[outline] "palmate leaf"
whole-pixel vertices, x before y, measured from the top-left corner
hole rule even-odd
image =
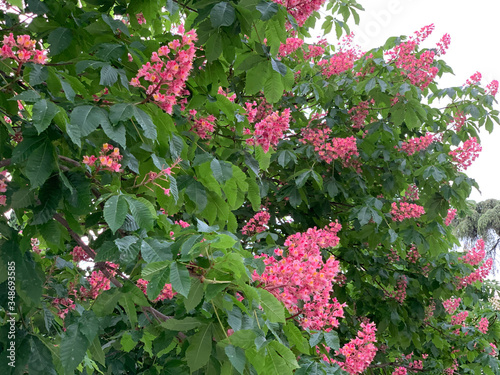
[[[154,208],[149,201],[142,197],[138,198],[133,198],[129,196],[125,197],[129,205],[131,213],[138,226],[142,229],[147,231],[152,229],[156,218]]]
[[[89,343],[86,337],[81,331],[78,323],[74,323],[68,326],[61,340],[60,346],[60,357],[63,367],[67,373],[72,373],[81,362],[82,361],[89,346]]]
[[[190,344],[186,352],[186,357],[187,363],[192,373],[201,368],[207,364],[209,360],[211,354],[212,348],[212,324],[208,324],[200,329],[190,340]]]
[[[266,290],[260,288],[259,292],[261,300],[261,305],[263,308],[269,321],[277,323],[285,323],[285,319],[284,308],[281,302],[278,301],[275,296],[270,293]]]
[[[103,213],[104,218],[113,233],[115,233],[123,224],[125,220],[126,215],[128,211],[128,206],[127,201],[124,196],[120,195],[115,195],[108,199],[105,204],[104,208]]]
[[[48,37],[47,41],[49,42],[50,46],[50,54],[54,56],[59,54],[65,50],[69,47],[71,43],[73,38],[73,34],[71,30],[67,28],[63,27],[59,27],[51,32]]]
[[[47,99],[43,99],[36,102],[33,107],[33,117],[32,115],[33,124],[37,130],[39,134],[49,127],[52,120],[59,111],[59,107],[50,101],[46,100]]]
[[[230,3],[226,2],[220,2],[215,5],[212,9],[210,13],[210,17],[212,25],[215,29],[221,26],[230,26],[235,20],[235,11],[233,7]]]
[[[74,137],[79,138],[88,136],[91,133],[100,125],[104,124],[109,125],[109,122],[107,112],[101,108],[88,105],[75,107],[70,116],[70,125],[72,125],[79,130],[80,134]]]
[[[134,116],[137,121],[143,130],[144,132],[144,136],[149,139],[154,140],[156,139],[157,135],[156,127],[151,118],[148,114],[136,106],[133,106],[133,110]]]
[[[189,272],[185,266],[176,262],[173,262],[170,267],[170,280],[173,289],[185,297],[188,297],[189,292],[191,285],[191,279],[189,275]]]
[[[31,184],[31,188],[33,189],[40,186],[45,182],[52,172],[53,167],[54,163],[54,149],[51,142],[47,140],[40,146],[32,152],[27,161],[26,171],[26,175],[29,179]]]

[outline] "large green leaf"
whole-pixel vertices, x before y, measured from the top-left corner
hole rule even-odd
[[[157,134],[156,127],[151,118],[148,114],[136,106],[133,106],[133,110],[134,116],[137,121],[143,130],[144,132],[144,136],[152,140],[156,140]]]
[[[208,324],[200,329],[199,332],[190,338],[189,343],[190,344],[186,351],[186,357],[187,363],[192,373],[193,372],[201,368],[207,364],[209,360],[211,354],[212,348],[212,324]]]
[[[53,102],[43,99],[34,104],[33,109],[33,114],[32,118],[33,120],[33,124],[37,130],[39,134],[45,130],[50,124],[52,120],[58,112],[59,108]]]
[[[207,204],[207,198],[206,191],[202,184],[197,181],[195,181],[186,188],[186,192],[187,196],[192,202],[196,204],[197,210],[199,212],[203,211]]]
[[[33,153],[28,157],[26,169],[26,175],[29,179],[31,184],[32,189],[36,188],[42,185],[47,179],[51,175],[54,163],[54,149],[51,142],[47,141],[33,151]]]
[[[114,233],[123,225],[128,209],[127,201],[124,196],[120,195],[115,195],[107,200],[104,206],[103,215],[105,220],[109,226],[112,232]]]
[[[74,126],[79,129],[80,133],[80,137],[85,137],[91,133],[100,125],[104,124],[109,125],[109,122],[107,112],[101,108],[88,105],[85,105],[74,108],[70,116],[70,124]]]
[[[226,2],[220,2],[215,5],[212,9],[210,13],[210,17],[212,25],[215,29],[221,26],[230,26],[234,22],[236,17],[235,15],[235,11],[233,7],[230,3]]]
[[[176,262],[173,262],[170,267],[170,280],[173,289],[182,295],[188,297],[189,292],[191,285],[191,279],[189,275],[189,272],[184,265],[180,264]]]
[[[134,114],[133,106],[131,104],[127,103],[119,103],[110,107],[110,112],[109,117],[110,121],[114,124],[116,124],[120,121],[125,121],[131,118]]]
[[[89,343],[86,337],[80,329],[79,323],[73,323],[67,327],[63,335],[59,346],[60,350],[60,359],[64,368],[67,373],[73,373],[76,368],[82,361],[89,346]]]
[[[126,199],[128,203],[133,217],[139,227],[147,231],[152,229],[153,227],[156,216],[154,213],[154,209],[149,201],[142,197],[138,198],[133,198],[126,195]]]
[[[29,373],[35,375],[39,374],[42,375],[54,373],[54,368],[52,362],[52,356],[50,351],[47,347],[38,337],[34,336],[29,336],[30,349],[31,349],[28,363]]]
[[[162,323],[161,326],[169,330],[178,331],[183,332],[200,327],[204,324],[196,318],[192,317],[187,317],[181,320],[175,319],[169,319]]]
[[[62,197],[62,193],[60,181],[57,175],[55,175],[44,183],[40,190],[38,197],[40,201],[40,205],[36,207],[33,211],[34,215],[31,224],[36,225],[43,224],[51,220],[53,216],[56,212],[60,201]]]
[[[102,127],[106,135],[112,140],[118,143],[121,147],[126,148],[126,129],[124,125],[122,124],[116,125],[114,126],[109,123],[110,122],[106,122],[102,124]]]
[[[105,64],[101,69],[100,78],[100,80],[99,84],[105,86],[112,86],[117,81],[118,77],[118,70],[109,64]]]
[[[154,262],[158,262],[172,259],[172,254],[171,247],[172,243],[170,242],[148,238],[141,243],[141,254],[143,259],[148,263]]]
[[[284,307],[281,302],[278,301],[275,296],[270,293],[266,290],[260,288],[259,292],[261,300],[261,305],[265,312],[268,319],[272,322],[281,323],[285,323],[285,318]]]
[[[283,94],[284,88],[280,74],[274,71],[269,76],[264,85],[264,94],[267,101],[271,103],[276,103],[282,98]]]
[[[51,32],[48,37],[47,40],[50,45],[50,54],[54,56],[59,54],[65,50],[69,47],[71,43],[73,38],[73,34],[72,30],[64,27],[59,27]]]

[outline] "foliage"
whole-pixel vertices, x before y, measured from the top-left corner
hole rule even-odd
[[[482,88],[477,73],[464,86],[440,89],[435,80],[451,70],[442,59],[450,40],[446,35],[433,50],[420,47],[433,28],[428,25],[412,37],[390,38],[384,46],[364,53],[355,47],[351,36],[344,36],[337,49],[322,41],[311,45],[303,41],[319,16],[307,2],[246,0],[225,1],[89,0],[10,0],[0,6],[2,32],[0,106],[0,264],[0,365],[5,374],[100,374],[326,374],[451,373],[499,374],[498,351],[500,324],[488,301],[494,287],[480,283],[492,264],[475,253],[465,258],[450,249],[458,242],[447,225],[449,208],[463,210],[474,183],[463,171],[477,155],[479,127],[491,130],[499,115],[493,107],[498,81]],[[330,0],[324,30],[342,36],[349,18],[359,19],[357,2]]]
[[[452,223],[456,236],[466,241],[467,244],[470,245],[482,237],[486,243],[487,252],[490,256],[495,257],[498,244],[498,239],[500,235],[500,201],[493,199],[489,199],[481,202],[477,202],[471,201],[469,206],[464,215],[456,218]]]

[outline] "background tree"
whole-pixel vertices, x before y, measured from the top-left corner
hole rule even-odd
[[[449,251],[458,242],[449,226],[456,209],[462,211],[474,182],[464,172],[480,151],[478,129],[483,126],[491,132],[499,111],[493,108],[498,81],[482,86],[477,72],[462,87],[438,88],[436,78],[452,70],[442,60],[451,39],[446,35],[431,49],[421,46],[434,27],[426,26],[411,36],[390,38],[384,46],[365,52],[356,47],[345,23],[363,8],[354,1],[329,1],[324,30],[337,32],[339,46],[304,42],[323,1],[257,1],[57,0],[13,0],[0,5],[1,41],[0,214],[0,366],[6,374],[70,374],[74,373],[137,374],[316,374],[499,373],[497,348],[500,332],[498,313],[487,303],[494,286],[482,283],[492,266],[479,243],[464,254]]]
[[[466,241],[467,245],[471,246],[476,241],[480,238],[484,239],[488,256],[495,258],[497,249],[499,244],[500,232],[500,201],[493,199],[489,199],[481,202],[477,202],[471,201],[467,212],[464,216],[455,218],[452,223],[457,237]]]

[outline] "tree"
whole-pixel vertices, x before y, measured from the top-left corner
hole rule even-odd
[[[0,167],[0,215],[1,365],[6,374],[126,373],[131,374],[313,374],[500,373],[496,345],[500,337],[500,324],[488,301],[495,288],[482,282],[492,265],[476,247],[464,255],[449,250],[458,242],[449,225],[455,210],[463,210],[474,182],[463,172],[480,151],[478,128],[500,122],[494,105],[498,81],[482,87],[477,73],[461,87],[439,88],[435,79],[451,70],[442,59],[450,40],[446,34],[434,49],[420,46],[434,27],[428,25],[410,37],[390,38],[383,46],[364,53],[355,47],[346,22],[363,8],[353,0],[328,2],[331,12],[322,27],[328,32],[335,26],[340,46],[303,42],[323,1],[230,1],[84,0],[10,0],[2,6]]]
[[[495,258],[497,248],[500,234],[500,201],[493,199],[489,199],[481,202],[470,201],[470,206],[463,217],[456,217],[452,223],[457,237],[466,241],[466,244],[470,246],[476,241],[481,238],[485,241],[488,256]]]

